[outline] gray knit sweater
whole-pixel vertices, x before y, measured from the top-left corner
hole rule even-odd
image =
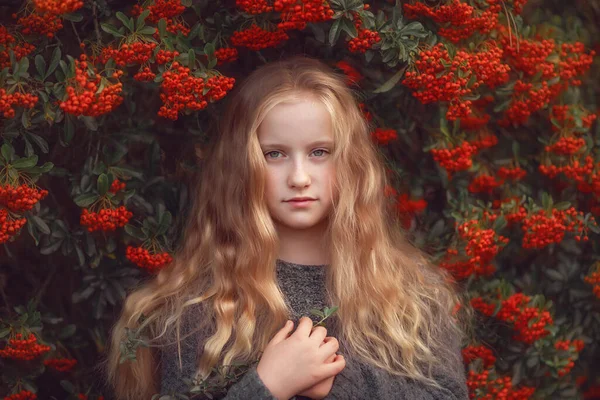
[[[324,399],[357,400],[365,399],[374,400],[404,399],[409,400],[468,399],[465,373],[460,354],[460,343],[449,336],[445,341],[455,350],[456,362],[432,374],[445,390],[437,390],[422,383],[389,374],[388,372],[353,359],[351,355],[343,353],[341,349],[337,352],[345,355],[346,367],[336,376],[331,391]],[[322,309],[327,305],[325,299],[325,265],[302,265],[277,260],[277,279],[292,313],[291,319],[297,324],[301,316],[308,316],[317,323],[319,319],[308,311],[313,308]],[[176,348],[163,348],[161,359],[161,394],[166,395],[177,393],[187,393],[187,386],[182,379],[191,377],[195,374],[197,354],[205,335],[198,333],[184,339],[181,344],[182,370],[180,370]],[[227,394],[220,398],[230,400],[277,400],[261,380],[256,371],[255,363],[237,381],[227,388]],[[292,400],[304,400],[309,398],[295,395]],[[328,336],[336,336],[331,332],[328,326]]]

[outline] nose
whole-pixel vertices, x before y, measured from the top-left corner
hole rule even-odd
[[[291,172],[288,177],[288,184],[292,187],[305,187],[309,185],[311,180],[309,175],[305,167],[301,161],[295,163]]]

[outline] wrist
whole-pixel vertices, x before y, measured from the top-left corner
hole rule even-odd
[[[279,400],[289,400],[291,396],[289,395],[283,387],[280,387],[279,382],[273,379],[267,374],[259,368],[261,366],[257,366],[256,369],[257,375],[259,379],[268,390],[271,394]]]

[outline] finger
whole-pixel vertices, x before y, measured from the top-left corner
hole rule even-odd
[[[308,337],[310,334],[313,326],[313,322],[312,321],[309,317],[305,316],[301,317],[298,323],[296,330],[293,334],[294,335],[298,335],[302,337]]]
[[[338,374],[345,368],[346,364],[345,358],[341,355],[337,355],[334,361],[330,363],[324,364],[321,367],[322,376],[330,377]]]
[[[270,343],[275,344],[276,344],[284,340],[288,337],[289,332],[291,332],[294,326],[293,320],[292,322],[288,320],[282,329],[281,329],[275,334]]]
[[[327,342],[321,344],[319,351],[326,357],[330,356],[332,354],[336,353],[339,349],[339,341],[334,337],[329,337]]]
[[[311,339],[317,343],[322,344],[322,343],[326,337],[327,333],[327,329],[325,327],[321,326],[317,326],[312,329],[310,336]]]

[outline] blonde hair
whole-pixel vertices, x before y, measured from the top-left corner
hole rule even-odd
[[[304,56],[295,56],[258,67],[228,97],[229,103],[221,120],[217,139],[212,143],[195,190],[189,219],[172,263],[128,296],[119,319],[113,328],[106,366],[107,378],[119,399],[146,399],[159,390],[157,345],[137,348],[136,361],[120,362],[120,344],[129,329],[147,329],[154,344],[174,331],[180,344],[180,326],[186,307],[201,304],[203,312],[196,325],[199,330],[212,329],[213,333],[203,345],[197,376],[206,380],[213,367],[230,365],[234,362],[250,363],[258,359],[275,332],[282,328],[290,313],[276,279],[278,238],[265,201],[265,160],[258,142],[257,129],[267,113],[276,105],[294,98],[300,93],[310,93],[322,102],[331,115],[334,140],[333,159],[336,167],[334,186],[337,195],[327,229],[331,260],[326,273],[327,301],[340,308],[330,319],[344,355],[351,355],[394,374],[420,380],[435,387],[440,387],[431,374],[433,367],[440,367],[456,356],[459,348],[442,341],[442,337],[456,338],[458,345],[463,337],[462,311],[454,317],[453,312],[460,299],[454,284],[446,272],[429,264],[423,254],[407,241],[384,196],[387,180],[382,158],[370,137],[371,128],[359,110],[357,94],[346,85],[344,77],[320,61]]]

